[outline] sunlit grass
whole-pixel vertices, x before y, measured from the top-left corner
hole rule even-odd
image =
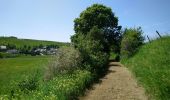
[[[1,84],[0,91],[0,100],[7,100],[11,98],[16,99],[16,100],[20,99],[37,100],[41,99],[48,100],[62,100],[75,99],[78,95],[82,94],[87,87],[91,84],[93,80],[91,72],[84,70],[76,70],[72,73],[68,74],[60,74],[56,76],[52,79],[48,81],[44,81],[43,78],[44,69],[48,63],[48,61],[50,57],[48,56],[24,56],[22,57],[14,58],[0,59],[0,86]],[[25,80],[29,77],[31,77],[38,71],[39,73],[34,77],[38,77],[38,85],[36,89],[35,90],[23,91],[18,87],[18,83]],[[13,91],[13,94],[10,92]]]
[[[123,64],[125,64],[133,73],[137,78],[140,84],[141,83],[143,85],[146,90],[147,94],[149,95],[151,99],[164,100],[170,100],[170,37],[164,37],[161,39],[155,40],[150,43],[148,43],[141,47],[139,51],[132,57],[130,59],[122,60]]]
[[[33,91],[29,91],[29,93],[26,93],[17,89],[18,90],[14,90],[13,99],[20,99],[37,100],[41,99],[46,100],[62,100],[75,99],[78,95],[82,94],[86,87],[91,83],[92,79],[91,73],[89,71],[83,70],[76,70],[71,74],[67,74],[59,76],[57,76],[51,80],[46,82],[41,81],[37,89]],[[7,100],[10,98],[10,94],[8,95],[0,95],[0,99]]]
[[[0,94],[8,93],[11,89],[9,88],[13,87],[11,85],[13,81],[17,81],[21,80],[26,77],[24,76],[30,75],[36,71],[42,72],[45,66],[48,62],[49,56],[21,56],[23,57],[12,58],[0,59]]]

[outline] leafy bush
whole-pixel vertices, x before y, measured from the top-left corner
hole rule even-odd
[[[38,73],[35,74],[27,77],[26,78],[18,83],[18,86],[20,90],[26,92],[26,93],[33,90],[36,90],[38,86]]]
[[[44,94],[42,93],[46,93],[46,95],[49,95],[49,98],[51,94],[55,94],[55,97],[59,99],[57,100],[62,100],[63,97],[64,99],[65,100],[74,100],[74,98],[83,93],[86,87],[89,86],[92,80],[92,76],[90,72],[85,70],[76,70],[71,74],[58,75],[58,76],[53,78],[53,79],[42,85],[42,88],[40,85],[40,90],[43,96]]]
[[[98,29],[97,27],[93,27],[90,31],[86,36],[82,34],[79,33],[76,37],[76,41],[77,39],[78,43],[74,44],[76,48],[78,48],[80,52],[83,59],[82,63],[82,67],[94,73],[96,73],[96,75],[98,75],[102,74],[102,72],[106,69],[105,65],[106,65],[109,58],[109,54],[105,51],[104,42],[102,31],[103,30]]]
[[[144,41],[144,37],[142,35],[143,33],[141,27],[137,27],[139,28],[135,28],[125,29],[121,43],[121,56],[122,58],[126,58],[131,56],[137,51],[138,47],[142,45]]]
[[[45,79],[47,79],[47,80],[58,74],[71,73],[71,72],[79,67],[81,62],[81,57],[79,51],[72,47],[63,47],[59,49],[58,50],[57,54],[53,57],[49,63],[48,67],[47,67],[45,75]]]

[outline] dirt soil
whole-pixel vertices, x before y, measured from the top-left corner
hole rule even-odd
[[[146,97],[145,92],[143,88],[137,84],[136,80],[135,79],[129,71],[128,69],[118,62],[110,62],[109,67],[110,65],[108,73],[105,77],[100,80],[102,81],[98,83],[93,85],[92,89],[86,91],[85,96],[81,97],[78,98],[81,100],[148,100],[147,95]]]

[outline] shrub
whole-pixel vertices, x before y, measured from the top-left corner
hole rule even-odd
[[[88,70],[92,72],[95,75],[99,76],[103,74],[106,69],[105,65],[107,64],[109,57],[109,55],[106,51],[105,53],[105,48],[103,43],[102,32],[101,30],[96,27],[95,27],[87,34],[89,35],[85,36],[82,34],[77,35],[77,40],[79,41],[78,44],[75,45],[79,50],[83,59],[82,62],[82,66],[83,68]],[[97,34],[99,35],[96,35]]]
[[[79,67],[81,63],[81,57],[79,51],[72,47],[61,47],[60,49],[59,47],[57,54],[53,57],[49,63],[47,68],[45,72],[45,79],[47,79],[47,80],[58,74],[60,74],[71,73],[71,72]]]
[[[25,92],[26,93],[33,90],[36,90],[38,86],[38,71],[36,74],[29,76],[25,77],[25,79],[19,82],[18,85],[18,86],[20,90]]]
[[[121,43],[121,56],[122,58],[126,58],[132,56],[138,49],[138,47],[142,45],[144,40],[144,37],[142,36],[143,32],[141,28],[142,27],[137,27],[139,28],[135,28],[125,29]]]

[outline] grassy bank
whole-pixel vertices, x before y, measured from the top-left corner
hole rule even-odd
[[[170,51],[170,37],[163,37],[163,38],[156,40],[155,40],[150,43],[148,43],[141,47],[137,53],[132,57],[128,59],[123,59],[121,62],[131,70],[136,77],[139,83],[143,85],[146,90],[147,94],[149,95],[151,99],[164,100],[169,100],[170,98]]]

